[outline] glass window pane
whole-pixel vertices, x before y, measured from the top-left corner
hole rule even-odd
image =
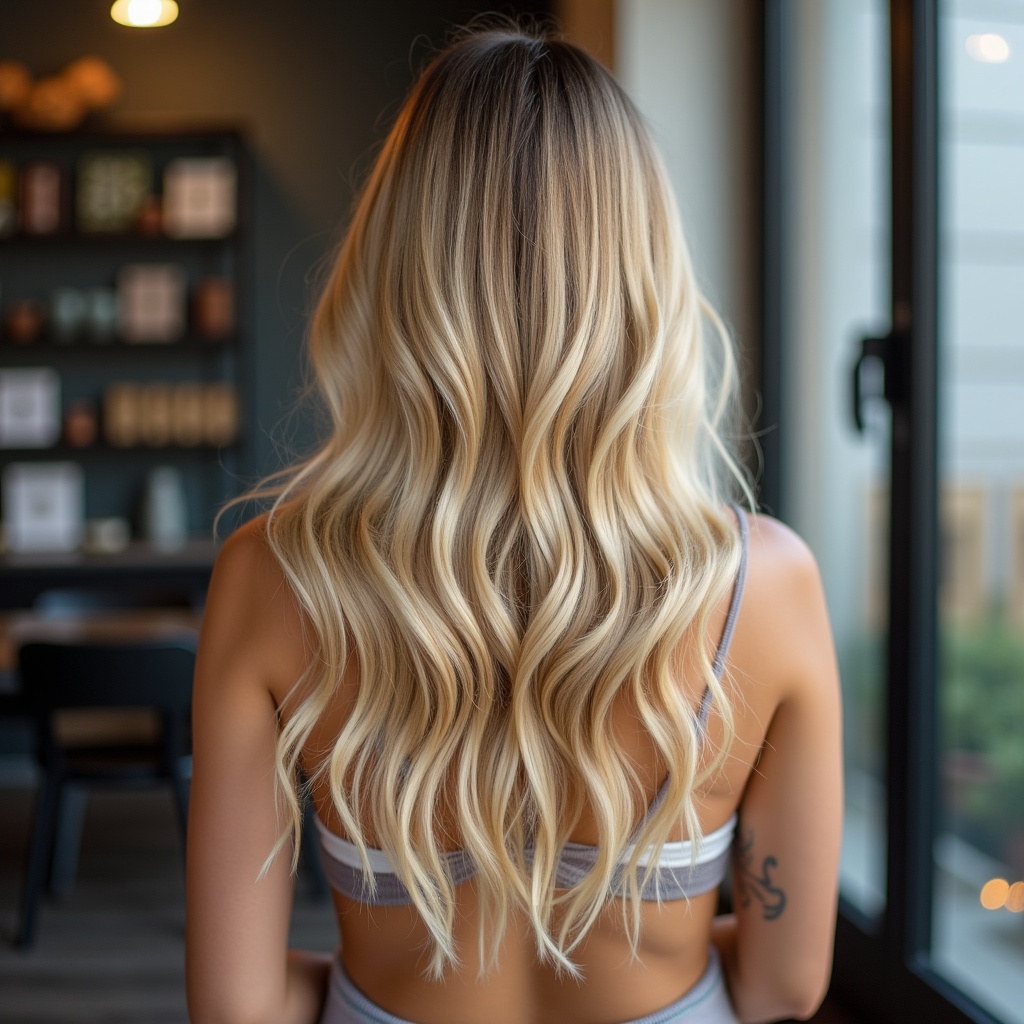
[[[843,679],[847,786],[841,878],[843,896],[871,918],[883,909],[885,896],[884,699],[887,578],[889,427],[887,407],[880,401],[869,403],[865,433],[858,434],[851,423],[851,369],[862,335],[887,333],[890,319],[889,136],[888,4],[882,0],[801,0],[797,5],[797,59],[790,120],[794,131],[791,178],[793,225],[792,291],[788,299],[794,333],[787,341],[785,411],[785,517],[807,540],[819,560],[829,601]],[[880,382],[878,367],[866,365],[862,377],[866,393]]]
[[[940,441],[942,551],[940,604],[941,832],[935,848],[934,963],[943,975],[1006,1022],[1024,1022],[1021,980],[1024,920],[1024,325],[1024,5],[961,0],[943,3],[940,31],[942,205]]]

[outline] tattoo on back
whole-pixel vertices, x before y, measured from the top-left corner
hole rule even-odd
[[[771,873],[779,864],[774,856],[764,856],[760,875],[756,871],[753,849],[754,835],[752,830],[746,829],[738,838],[734,853],[735,863],[734,879],[740,904],[745,909],[754,900],[761,902],[764,920],[771,921],[781,916],[786,906],[786,894],[782,889],[772,883]]]

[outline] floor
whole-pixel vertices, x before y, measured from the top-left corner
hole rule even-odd
[[[184,1024],[187,1020],[183,985],[184,897],[183,858],[169,791],[97,792],[89,798],[76,886],[69,897],[43,902],[35,948],[26,954],[11,948],[23,855],[32,809],[32,790],[21,787],[0,788],[0,999],[0,1020],[6,1024]],[[293,945],[330,950],[336,942],[336,927],[329,905],[300,892],[293,917]]]
[[[83,835],[83,849],[75,888],[67,898],[46,901],[40,914],[36,947],[27,954],[11,948],[24,848],[32,809],[32,790],[24,785],[0,784],[0,1021],[4,1024],[187,1024],[183,985],[184,890],[182,857],[169,792],[97,793],[90,797]],[[300,889],[292,922],[292,944],[309,948],[331,949],[337,932],[329,906]],[[814,1020],[819,1024],[858,1024],[834,1007],[825,1007]]]

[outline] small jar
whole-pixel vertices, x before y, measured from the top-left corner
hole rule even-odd
[[[73,447],[83,448],[91,446],[96,440],[98,429],[98,417],[95,403],[87,399],[80,399],[70,402],[64,414],[64,437],[66,442]]]

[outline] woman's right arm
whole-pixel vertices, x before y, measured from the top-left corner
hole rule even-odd
[[[842,815],[841,703],[835,654],[820,575],[811,552],[790,530],[773,520],[758,516],[753,541],[758,549],[744,611],[747,650],[759,651],[759,676],[779,694],[761,751],[741,800],[733,863],[733,914],[715,921],[713,939],[721,954],[733,1003],[743,1024],[812,1016],[824,997],[830,977],[835,924]]]
[[[280,852],[263,875],[263,864],[284,829],[275,788],[275,755],[278,731],[277,692],[288,688],[279,681],[298,678],[304,658],[301,623],[289,588],[264,542],[259,520],[237,530],[221,548],[212,575],[196,666],[193,715],[194,762],[188,825],[186,942],[186,985],[190,1019],[196,1024],[308,1024],[320,1018],[332,956],[288,950],[288,934],[294,884],[288,846]]]

